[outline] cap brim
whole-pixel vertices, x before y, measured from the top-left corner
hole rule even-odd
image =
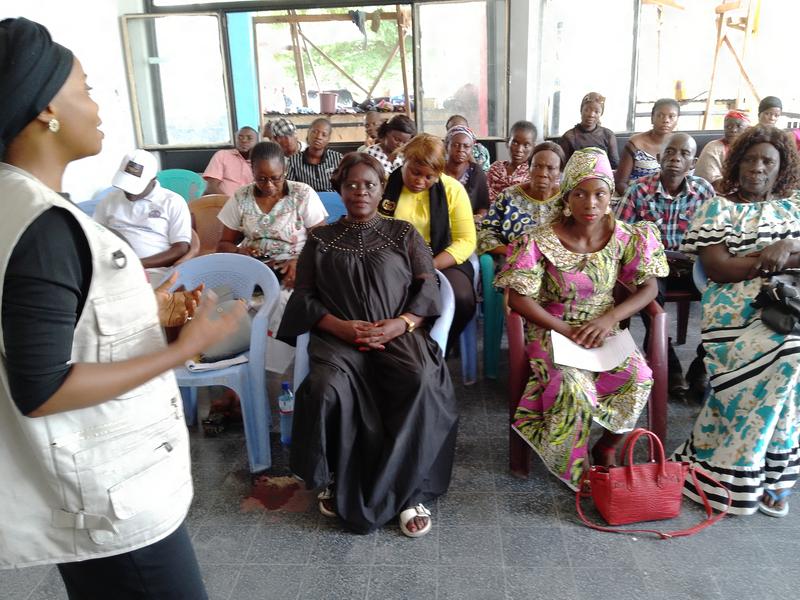
[[[130,194],[137,195],[143,192],[149,183],[150,182],[143,177],[135,177],[127,173],[118,171],[112,180],[112,186],[116,187]]]

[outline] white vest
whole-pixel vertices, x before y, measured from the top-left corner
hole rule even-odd
[[[104,557],[147,546],[171,534],[184,520],[192,497],[189,447],[180,394],[171,371],[97,406],[36,418],[22,416],[11,397],[5,364],[5,345],[0,331],[0,350],[4,359],[0,369],[0,567],[17,567]],[[165,343],[158,321],[155,298],[138,258],[124,241],[92,220],[65,199],[22,170],[0,163],[0,281],[4,281],[9,258],[22,233],[44,211],[56,205],[73,214],[85,233],[92,255],[92,278],[84,308],[75,329],[71,358],[74,363],[118,362],[163,348]]]

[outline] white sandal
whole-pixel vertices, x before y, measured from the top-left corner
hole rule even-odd
[[[332,483],[321,492],[317,495],[318,501],[318,507],[321,514],[326,517],[333,518],[338,516],[336,512],[329,509],[325,506],[325,501],[334,499],[333,487]]]
[[[432,526],[431,511],[420,503],[414,507],[406,509],[400,512],[399,517],[399,525],[403,534],[409,537],[414,538],[423,536],[430,532]],[[421,529],[412,532],[408,529],[406,524],[416,517],[420,517],[427,518],[427,524]]]

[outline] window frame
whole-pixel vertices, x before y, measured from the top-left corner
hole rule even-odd
[[[423,123],[421,89],[422,83],[421,62],[417,46],[420,33],[419,4],[457,4],[467,0],[404,0],[392,2],[387,0],[280,0],[268,3],[264,0],[200,3],[169,6],[156,6],[153,0],[144,0],[143,13],[123,15],[120,19],[129,88],[136,138],[141,147],[158,150],[226,147],[231,145],[239,124],[236,113],[236,100],[231,79],[232,71],[227,22],[227,15],[231,13],[319,8],[323,9],[365,6],[376,6],[393,7],[399,4],[412,7],[412,56],[407,57],[412,81],[409,90],[415,97],[413,116],[415,123]],[[152,144],[144,145],[141,115],[133,73],[130,45],[126,22],[133,19],[162,17],[169,15],[193,15],[216,16],[218,20],[221,52],[223,59],[223,76],[228,113],[227,118],[231,135],[231,144],[223,145],[207,143],[203,144]],[[511,0],[485,0],[488,10],[491,5],[499,1],[503,3],[503,22],[498,29],[504,32],[504,50],[505,72],[498,75],[505,87],[505,96],[502,100],[503,114],[498,126],[503,130],[499,135],[488,135],[488,139],[504,139],[503,131],[507,130],[510,123],[510,74],[511,46],[509,41],[511,12],[510,5]],[[163,127],[163,109],[157,117],[159,127]],[[493,20],[487,16],[487,26]]]
[[[119,17],[130,100],[134,125],[134,131],[138,148],[150,150],[189,149],[214,147],[221,145],[213,143],[181,144],[159,143],[146,143],[144,134],[142,112],[139,100],[133,62],[133,54],[128,24],[133,21],[155,20],[167,16],[208,16],[217,18],[218,40],[222,63],[224,95],[226,102],[226,120],[229,132],[229,141],[221,147],[233,145],[235,133],[234,102],[233,90],[230,81],[231,67],[228,46],[227,23],[219,11],[170,11],[165,13],[160,12],[156,14],[147,13],[123,15]],[[166,126],[162,100],[154,110],[155,126],[160,133],[166,134]],[[160,76],[157,85],[160,90]]]

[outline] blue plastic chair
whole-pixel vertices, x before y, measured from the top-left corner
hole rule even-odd
[[[83,212],[90,217],[93,217],[97,206],[106,196],[117,188],[109,187],[95,193],[91,199],[83,202],[76,203],[76,206]]]
[[[340,195],[336,192],[317,192],[328,214],[327,223],[333,223],[343,216],[347,215],[347,212]]]
[[[472,318],[467,324],[461,334],[459,340],[461,358],[462,376],[464,385],[472,385],[476,383],[477,379],[477,323],[479,311],[476,304],[476,311]],[[468,259],[472,265],[474,273],[473,278],[473,285],[476,295],[479,288],[480,274],[480,267],[477,255],[473,254]]]
[[[167,169],[159,172],[156,177],[161,186],[179,194],[188,202],[203,195],[207,185],[206,181],[198,174],[192,171],[181,169]]]
[[[455,309],[455,303],[453,291],[449,283],[442,273],[437,270],[436,272],[439,280],[442,305],[441,313],[431,328],[430,336],[438,343],[442,356],[446,347],[447,340]],[[309,360],[308,353],[309,333],[297,337],[293,378],[294,389],[297,390],[309,372]]]
[[[497,379],[499,372],[500,349],[505,316],[503,306],[503,294],[497,291],[494,286],[494,261],[492,255],[483,253],[480,257],[480,267],[482,284],[484,328],[484,344],[483,348],[484,366],[484,374],[486,378]]]
[[[699,256],[693,263],[693,273],[692,271],[693,282],[697,290],[702,294],[705,290],[708,284],[708,278],[703,269]]]
[[[271,270],[258,260],[244,255],[222,253],[196,257],[177,267],[179,275],[175,287],[185,285],[187,289],[193,289],[202,282],[209,288],[228,285],[236,298],[250,299],[256,286],[260,287],[264,295],[264,302],[252,321],[251,337],[247,363],[218,370],[196,373],[181,366],[174,370],[179,386],[192,389],[183,394],[187,422],[192,425],[197,419],[197,404],[196,387],[220,385],[233,389],[240,397],[250,471],[256,472],[271,468],[271,456],[269,436],[271,418],[265,378],[266,343],[269,319],[279,295],[279,284]]]

